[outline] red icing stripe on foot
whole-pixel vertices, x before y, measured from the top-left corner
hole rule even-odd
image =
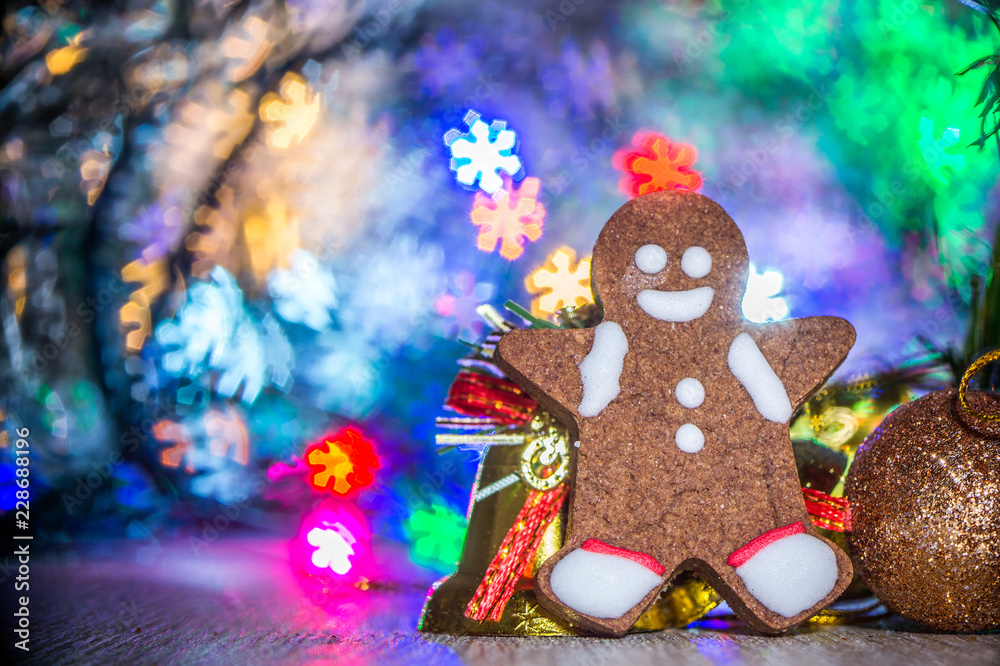
[[[653,572],[658,576],[662,576],[665,572],[665,567],[658,562],[655,558],[648,554],[615,547],[605,543],[597,539],[588,539],[582,544],[581,548],[585,551],[611,555],[628,559],[639,564]]]
[[[791,535],[805,533],[805,530],[800,521],[786,526],[771,530],[759,536],[732,553],[727,559],[727,563],[735,568],[739,567],[745,563],[765,547],[781,539]]]

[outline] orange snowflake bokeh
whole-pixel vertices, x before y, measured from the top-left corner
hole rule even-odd
[[[622,192],[632,197],[651,192],[672,189],[686,189],[694,191],[701,187],[702,179],[699,172],[691,168],[697,157],[697,152],[694,147],[684,143],[672,142],[665,136],[652,132],[638,132],[633,138],[631,147],[624,148],[615,153],[612,159],[614,166],[625,171],[618,187]]]
[[[545,207],[537,201],[541,183],[536,177],[525,178],[519,190],[513,190],[507,181],[507,196],[499,201],[481,193],[477,193],[471,215],[472,223],[480,228],[477,240],[477,248],[483,251],[492,252],[500,241],[500,255],[509,260],[515,260],[524,252],[524,240],[535,241],[541,238],[545,215]]]
[[[306,448],[304,460],[309,469],[308,483],[317,491],[328,491],[337,495],[345,495],[353,490],[371,485],[374,480],[373,472],[381,466],[373,446],[356,427],[350,426],[342,429],[332,436],[326,436]]]
[[[532,302],[531,313],[537,317],[542,317],[556,313],[561,308],[579,306],[592,302],[590,283],[591,257],[586,257],[577,263],[576,254],[571,248],[563,246],[548,257],[545,264],[525,279],[525,286],[530,293],[536,296]]]

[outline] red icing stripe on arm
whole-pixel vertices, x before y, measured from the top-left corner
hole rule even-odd
[[[648,569],[657,575],[662,576],[665,572],[665,567],[658,562],[655,558],[648,554],[615,547],[605,543],[597,539],[588,539],[580,546],[585,551],[611,555],[628,559],[639,564]]]
[[[754,539],[731,554],[727,560],[727,564],[737,568],[744,564],[761,550],[768,545],[783,538],[796,534],[805,533],[805,530],[801,522],[796,522],[786,526],[768,531]]]

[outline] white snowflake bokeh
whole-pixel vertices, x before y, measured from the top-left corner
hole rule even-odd
[[[188,289],[187,298],[174,320],[167,320],[158,325],[155,331],[156,342],[170,350],[163,354],[163,369],[176,376],[195,376],[206,371],[216,371],[220,374],[215,387],[220,396],[233,397],[242,384],[241,401],[252,404],[265,386],[273,385],[282,390],[289,388],[294,358],[292,348],[278,323],[269,315],[259,322],[244,307],[242,292],[231,275],[218,265],[210,272],[210,281],[196,283]]]
[[[395,237],[384,250],[375,254],[361,255],[353,265],[349,288],[344,290],[348,295],[341,307],[340,315],[342,328],[355,330],[361,339],[368,338],[391,355],[414,340],[416,330],[425,328],[434,312],[433,305],[435,297],[442,291],[444,258],[443,250],[435,243],[420,243],[413,235],[401,234]]]
[[[768,270],[758,273],[756,267],[751,263],[747,286],[742,303],[743,315],[751,321],[757,323],[762,323],[784,319],[789,315],[789,309],[784,299],[779,296],[783,287],[783,276],[777,271]]]
[[[330,312],[337,308],[336,282],[330,270],[321,264],[317,258],[305,250],[296,250],[291,257],[289,269],[275,269],[270,275],[268,281],[269,292],[273,300],[275,310],[285,321],[302,324],[316,331],[322,331],[329,327],[332,322]]]

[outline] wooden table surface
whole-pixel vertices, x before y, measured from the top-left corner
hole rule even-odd
[[[31,563],[31,653],[22,663],[57,664],[192,664],[335,663],[339,664],[458,663],[501,665],[575,663],[600,664],[766,664],[847,665],[1000,664],[1000,634],[966,635],[931,633],[901,619],[889,617],[860,626],[808,627],[775,639],[738,631],[676,630],[629,636],[619,640],[591,638],[492,638],[419,634],[414,628],[424,596],[425,583],[407,583],[342,599],[337,608],[323,609],[312,603],[289,570],[282,541],[232,538],[218,541],[197,553],[185,542],[136,550],[130,543],[103,545],[87,555],[62,555]],[[3,614],[9,618],[10,595],[5,593]]]

